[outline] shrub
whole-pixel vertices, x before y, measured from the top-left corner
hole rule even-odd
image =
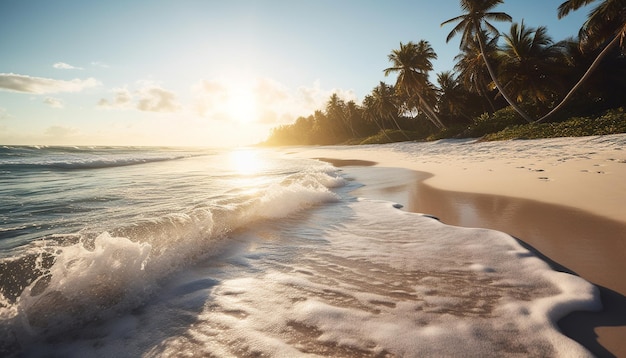
[[[514,125],[519,125],[525,123],[524,119],[511,107],[506,107],[490,115],[486,113],[475,119],[475,123],[467,128],[461,135],[464,137],[481,137],[487,134],[497,132]]]
[[[482,138],[487,141],[513,139],[530,139],[560,137],[566,137],[613,134],[620,133],[626,133],[626,114],[623,108],[618,108],[607,111],[599,117],[574,117],[562,122],[554,123],[536,123],[511,126],[495,133],[488,134]]]

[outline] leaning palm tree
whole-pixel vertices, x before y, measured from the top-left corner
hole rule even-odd
[[[503,3],[503,0],[460,0],[461,7],[466,13],[443,22],[440,26],[455,22],[459,22],[448,35],[446,41],[448,42],[457,34],[462,34],[461,47],[475,38],[479,44],[487,68],[493,82],[505,100],[529,123],[533,121],[531,117],[522,110],[516,103],[506,92],[500,83],[486,55],[484,34],[483,29],[483,24],[487,31],[494,34],[499,34],[498,30],[487,20],[506,21],[512,21],[511,15],[501,12],[490,12],[495,6]]]
[[[622,0],[602,0],[598,6],[591,11],[579,33],[581,45],[586,45],[593,48],[602,43],[607,43],[603,50],[601,51],[585,73],[556,107],[537,121],[538,122],[543,121],[562,108],[565,104],[599,66],[601,62],[610,51],[617,45],[624,47],[624,40],[626,37],[626,1]],[[580,8],[595,2],[597,0],[568,0],[561,4],[558,9],[558,15],[559,19]]]
[[[434,125],[440,129],[444,129],[445,127],[434,110],[428,98],[434,98],[432,92],[433,86],[428,80],[428,72],[434,69],[431,60],[438,58],[432,47],[427,41],[421,40],[417,44],[410,42],[406,44],[400,43],[400,48],[393,51],[388,57],[390,62],[392,62],[392,66],[384,70],[385,76],[394,73],[398,73],[395,87],[397,91],[402,92],[408,98],[417,97],[417,103],[423,107],[428,117]]]
[[[491,79],[488,71],[479,45],[475,38],[471,41],[461,46],[461,53],[455,57],[456,62],[454,66],[455,73],[458,73],[458,78],[466,89],[470,92],[478,94],[482,99],[486,100],[492,114],[496,109],[492,98]],[[494,36],[485,43],[486,55],[490,58],[495,55],[498,50],[497,42],[499,37]]]

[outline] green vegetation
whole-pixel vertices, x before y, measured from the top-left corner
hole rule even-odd
[[[575,117],[563,122],[555,123],[534,123],[522,125],[508,126],[503,130],[485,135],[482,139],[487,141],[513,139],[531,139],[555,137],[567,137],[597,135],[604,135],[618,133],[626,133],[626,114],[622,108],[610,110],[598,117]]]
[[[505,13],[491,11],[504,0],[459,0],[463,14],[445,21],[442,25],[455,24],[446,40],[460,36],[460,53],[456,56],[454,70],[436,74],[436,85],[428,79],[437,55],[427,40],[403,43],[388,55],[391,66],[384,70],[385,75],[397,75],[394,85],[380,82],[360,104],[342,101],[336,93],[329,98],[326,107],[307,117],[300,117],[292,124],[274,128],[265,145],[368,144],[413,140],[431,140],[456,137],[481,137],[485,140],[519,139],[610,134],[626,132],[626,55],[626,0],[567,0],[556,9],[559,19],[587,4],[596,4],[581,28],[578,37],[553,42],[546,27],[530,28],[522,22],[512,24],[508,33],[502,35],[491,22],[496,21],[512,22],[513,18]]]

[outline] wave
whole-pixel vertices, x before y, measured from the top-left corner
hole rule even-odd
[[[31,243],[14,256],[0,261],[0,327],[0,352],[9,351],[15,346],[25,346],[30,341],[57,335],[91,321],[103,319],[139,306],[158,288],[160,281],[187,266],[215,255],[228,246],[231,233],[263,221],[280,219],[319,204],[337,201],[339,197],[329,189],[345,185],[343,179],[325,171],[309,171],[294,174],[258,193],[225,200],[215,205],[193,208],[186,212],[171,213],[164,216],[114,228],[94,236],[78,233],[51,236]]]
[[[6,171],[32,169],[44,169],[73,170],[96,169],[119,167],[151,163],[184,159],[192,156],[165,156],[161,157],[142,157],[120,158],[93,158],[67,159],[59,161],[49,160],[38,162],[22,163],[24,162],[0,163],[0,168]]]
[[[46,169],[51,170],[77,170],[110,168],[158,162],[177,160],[213,154],[209,151],[185,150],[165,148],[104,147],[52,147],[40,146],[28,147],[22,146],[18,147],[0,146],[0,169],[5,171]]]

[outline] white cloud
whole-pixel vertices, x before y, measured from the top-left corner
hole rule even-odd
[[[201,116],[210,115],[216,115],[217,109],[221,103],[225,103],[228,99],[228,87],[223,83],[219,81],[214,81],[202,80],[201,82],[193,86],[192,90],[194,97],[194,111]]]
[[[66,92],[79,92],[85,89],[101,85],[101,82],[93,78],[66,80],[60,80],[38,77],[34,77],[10,73],[0,73],[0,89],[16,92],[40,94]]]
[[[107,68],[111,67],[105,63],[98,61],[92,61],[90,64],[95,67]]]
[[[10,118],[9,114],[8,113],[5,108],[0,107],[0,120],[2,120]]]
[[[174,93],[157,86],[143,87],[139,92],[139,99],[136,107],[141,111],[156,112],[174,112],[180,109],[180,105],[177,101]]]
[[[78,130],[74,128],[56,125],[47,128],[44,133],[44,135],[49,137],[53,137],[57,139],[70,137],[76,135],[78,132]]]
[[[335,92],[339,97],[345,101],[349,101],[351,100],[356,102],[357,98],[353,91],[349,90],[334,89],[326,90],[322,89],[320,81],[316,80],[311,88],[302,86],[298,88],[298,96],[302,102],[303,105],[308,108],[310,112],[323,108],[330,97]]]
[[[98,107],[106,109],[136,109],[140,111],[151,112],[177,112],[181,107],[174,93],[165,89],[155,84],[147,82],[142,82],[143,87],[133,92],[125,88],[114,89],[114,98],[110,100],[103,98],[98,102]]]
[[[267,78],[258,78],[246,83],[237,83],[227,80],[204,80],[192,87],[194,98],[193,108],[198,115],[215,120],[235,119],[239,112],[244,112],[237,106],[254,106],[255,121],[260,123],[271,124],[288,123],[294,121],[297,117],[310,115],[316,110],[323,108],[331,95],[336,92],[339,97],[347,101],[357,99],[353,92],[334,89],[326,90],[322,89],[319,81],[314,82],[312,86],[302,87],[292,90],[280,82]]]
[[[114,98],[111,100],[106,99],[102,99],[98,102],[98,106],[102,108],[113,109],[130,109],[132,106],[132,95],[130,91],[126,88],[118,88],[113,90],[114,94]]]
[[[46,97],[43,102],[53,108],[59,108],[59,109],[64,107],[62,100],[56,98],[50,97]]]
[[[72,70],[83,70],[83,68],[74,66],[63,62],[58,62],[54,64],[53,63],[53,68],[57,69]]]

